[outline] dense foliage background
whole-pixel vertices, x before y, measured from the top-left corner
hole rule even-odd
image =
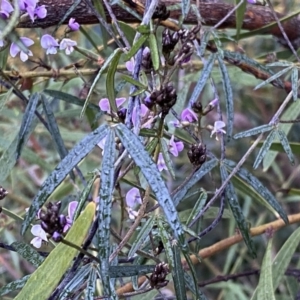
[[[104,6],[114,20],[113,10],[107,1],[95,2],[93,9],[102,21],[102,25],[62,25],[57,28],[16,28],[19,19],[13,20],[13,11],[7,13],[6,1],[2,0],[0,30],[3,42],[0,54],[1,91],[0,100],[0,194],[2,210],[0,216],[0,299],[117,299],[122,297],[140,299],[299,299],[299,195],[299,123],[298,75],[299,59],[295,50],[280,45],[273,36],[243,30],[242,23],[246,6],[254,7],[255,3],[238,3],[232,14],[237,20],[235,29],[220,29],[202,25],[194,2],[181,1],[172,7],[157,4],[154,0],[145,2],[146,9],[129,1],[118,1],[117,5],[127,5],[130,13],[139,15],[142,23],[106,22]],[[188,11],[194,12],[195,25],[177,23],[170,18],[166,9],[182,10],[182,22]],[[296,4],[290,0],[273,3],[276,10],[284,13],[295,12]],[[49,54],[41,41],[45,34],[55,37],[58,43]],[[24,17],[30,17],[30,1],[17,1]],[[12,44],[19,49],[18,55],[12,58]],[[24,62],[19,58],[20,51],[30,56]],[[35,44],[27,46],[22,37],[30,38]],[[35,11],[33,20],[42,17]],[[272,12],[271,2],[266,9]]]

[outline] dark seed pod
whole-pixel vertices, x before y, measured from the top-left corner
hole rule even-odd
[[[58,242],[60,242],[63,238],[61,234],[59,232],[55,231],[52,235],[52,237],[53,241]]]
[[[200,101],[197,101],[193,103],[191,107],[193,111],[197,113],[197,114],[202,113],[202,109],[203,109],[202,105]]]
[[[117,114],[121,122],[124,122],[126,117],[127,109],[125,108],[120,108],[122,109],[118,110]]]
[[[7,190],[5,190],[1,185],[0,187],[0,200],[3,200],[6,196],[8,194]]]
[[[190,146],[190,148],[187,153],[189,159],[191,163],[195,166],[201,166],[206,160],[206,146],[201,144],[194,144]]]
[[[150,281],[150,285],[152,288],[156,288],[158,289],[163,287],[167,285],[169,281],[165,279],[167,278],[166,277],[170,271],[169,270],[168,265],[164,263],[161,263],[157,264],[153,272],[150,276],[149,281]]]
[[[49,232],[49,228],[50,229],[48,225],[48,224],[43,221],[42,220],[41,225],[42,229],[46,232]]]
[[[169,18],[170,13],[167,9],[166,5],[163,3],[159,3],[159,4],[156,8],[153,14],[152,19],[156,19],[165,20]]]

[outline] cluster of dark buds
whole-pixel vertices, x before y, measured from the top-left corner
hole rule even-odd
[[[153,69],[153,63],[151,57],[150,49],[147,46],[146,49],[145,47],[143,51],[142,62],[142,66],[147,74],[148,73]]]
[[[177,32],[173,32],[173,33],[168,29],[167,28],[163,31],[162,36],[162,50],[165,56],[169,55],[174,49],[179,40],[179,33]]]
[[[3,200],[6,196],[8,194],[7,190],[5,190],[1,185],[0,187],[0,200]]]
[[[168,275],[170,271],[168,265],[165,263],[163,262],[156,265],[154,270],[149,279],[150,283],[150,285],[152,288],[156,288],[158,289],[163,287],[167,285],[169,281],[167,280],[166,279],[167,274]]]
[[[164,118],[168,113],[172,106],[176,103],[177,97],[177,95],[176,90],[171,82],[164,87],[163,87],[159,90],[153,92],[150,96],[149,101],[144,104],[150,109],[156,104],[160,106],[162,110],[162,118]]]
[[[192,164],[196,167],[200,167],[206,160],[206,146],[200,143],[201,144],[194,144],[190,146],[190,148],[187,153],[189,159]]]
[[[47,210],[45,212],[42,208],[39,213],[39,218],[41,221],[41,226],[44,231],[51,236],[54,241],[57,242],[61,241],[64,231],[64,229],[67,224],[67,220],[65,215],[59,213],[61,206],[61,201],[55,203],[49,202],[46,206]]]
[[[153,14],[152,19],[157,19],[164,20],[168,19],[170,15],[170,11],[168,11],[166,5],[162,2],[158,4]]]
[[[117,114],[120,121],[123,123],[125,122],[126,115],[127,113],[127,109],[125,108],[120,108],[122,109],[118,110]]]

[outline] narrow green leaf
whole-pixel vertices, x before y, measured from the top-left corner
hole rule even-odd
[[[13,246],[18,254],[20,255],[26,260],[31,263],[36,267],[38,267],[41,265],[45,258],[40,255],[37,251],[27,244],[20,242],[15,242],[10,245]]]
[[[107,69],[109,67],[112,60],[121,50],[122,49],[117,48],[105,61],[105,62],[102,67],[97,74],[91,86],[88,94],[85,100],[80,117],[82,117],[87,107],[91,96],[95,87],[100,79],[102,75]]]
[[[183,200],[185,195],[187,194],[188,190],[201,180],[202,177],[208,173],[218,164],[218,160],[216,159],[212,159],[212,160],[205,162],[200,168],[200,169],[195,172],[191,178],[173,197],[174,201],[174,205],[176,206]]]
[[[27,106],[23,116],[18,138],[18,142],[16,148],[16,160],[19,158],[23,145],[25,145],[30,135],[34,129],[36,125],[37,124],[33,121],[36,120],[35,112],[40,98],[40,94],[38,93],[34,93],[30,98]]]
[[[35,218],[37,213],[40,208],[46,201],[56,188],[64,179],[69,173],[84,157],[88,155],[90,151],[94,148],[96,144],[105,137],[107,133],[107,125],[104,124],[89,134],[81,141],[77,144],[74,147],[63,160],[59,163],[55,169],[44,182],[33,200],[28,212],[27,213],[24,221],[21,228],[21,232],[23,235],[28,228],[30,224]]]
[[[206,191],[203,190],[199,196],[198,199],[194,205],[192,210],[190,214],[185,223],[185,224],[189,224],[194,218],[201,210],[205,204],[207,199],[207,195]],[[205,215],[206,217],[206,214]]]
[[[154,70],[157,71],[159,69],[160,65],[160,57],[156,37],[152,32],[149,37],[149,42],[150,52],[152,60]]]
[[[273,286],[272,275],[272,237],[268,242],[267,248],[263,259],[260,275],[258,286],[258,299],[271,300],[275,300],[274,290]]]
[[[140,275],[144,275],[150,273],[151,273],[154,271],[155,265],[127,265],[125,266],[110,266],[109,271],[109,276],[113,278],[132,277],[130,276]]]
[[[124,57],[125,61],[129,61],[137,52],[142,46],[148,38],[148,36],[146,33],[145,35],[141,35],[139,39],[133,44],[131,49],[129,51]]]
[[[15,300],[21,300],[25,299],[30,300],[44,300],[48,299],[52,292],[59,282],[71,264],[78,251],[76,249],[66,245],[61,242],[53,249],[42,264],[30,277],[26,284],[21,291],[15,298]],[[68,241],[80,247],[84,240],[87,234],[95,214],[95,203],[90,202],[84,211],[73,224],[65,238]]]
[[[178,240],[181,245],[185,245],[184,234],[177,212],[171,197],[158,169],[156,165],[147,152],[138,137],[134,134],[123,124],[118,124],[116,127],[118,136],[126,149],[136,164],[140,169],[152,189],[152,190],[155,195],[157,200],[164,212],[167,220],[174,233],[174,237]]]
[[[184,276],[184,272],[181,261],[180,250],[178,246],[174,245],[172,249],[173,249],[174,264],[174,268],[171,270],[172,272],[173,281],[175,290],[175,293],[176,299],[185,300],[187,300],[185,284]]]
[[[95,268],[92,267],[90,272],[89,275],[86,286],[85,293],[85,300],[89,300],[94,299],[95,293],[96,284],[97,278],[97,274]]]
[[[266,201],[269,205],[275,209],[275,210],[280,216],[284,221],[287,225],[289,223],[288,218],[284,210],[273,195],[272,194],[257,178],[245,169],[241,168],[236,174],[238,176],[246,182],[263,197],[264,201]],[[229,160],[225,159],[224,162],[231,170],[235,167],[235,163]]]
[[[295,102],[298,98],[298,68],[296,67],[295,66],[292,70],[291,78],[292,86],[293,95],[293,99]]]
[[[251,136],[270,131],[271,130],[275,127],[274,126],[269,124],[264,124],[266,125],[262,125],[239,133],[234,136],[234,139],[237,139]]]
[[[152,215],[142,226],[139,231],[137,236],[136,236],[128,255],[129,258],[133,257],[136,252],[145,241],[149,234],[153,228],[155,221],[156,218],[155,215]]]
[[[291,149],[292,153],[299,155],[300,155],[300,143],[290,142],[289,141],[289,145]],[[279,142],[273,142],[270,148],[271,151],[284,152],[285,152],[284,148],[283,148],[281,143]],[[264,142],[259,142],[258,147],[261,147],[263,143]]]
[[[278,72],[270,77],[266,80],[259,84],[253,89],[256,90],[275,80],[278,78],[279,78],[284,74],[290,71],[293,67],[294,66],[289,66],[291,67],[288,67]]]
[[[147,89],[147,86],[146,86],[140,82],[136,80],[133,79],[132,76],[127,76],[129,75],[122,74],[121,77],[121,79],[126,80],[124,81],[131,83],[129,84],[135,85],[135,86],[145,90]]]
[[[223,88],[225,95],[226,105],[227,125],[227,139],[229,142],[232,138],[233,127],[234,119],[234,106],[233,95],[232,91],[231,84],[227,68],[222,58],[218,55],[217,57],[219,64],[220,72],[221,70]],[[246,0],[245,3],[246,5]]]
[[[244,20],[244,16],[246,9],[247,5],[247,1],[244,0],[243,3],[238,8],[235,13],[236,15],[236,38],[238,41],[240,33]],[[240,1],[241,0],[235,0],[235,5],[238,5]]]
[[[287,62],[283,61],[278,61],[276,62],[271,63],[265,65],[268,67],[287,67],[292,66],[293,63],[291,62],[285,61]]]
[[[233,185],[230,181],[227,186],[225,191],[227,200],[233,214],[234,218],[241,233],[243,237],[245,243],[252,258],[256,258],[256,250],[253,241],[252,241],[248,224],[245,219],[243,212],[237,198]],[[227,179],[228,175],[227,171],[225,167],[226,166],[221,165],[220,170],[222,181],[223,182]]]
[[[164,138],[160,139],[161,150],[168,170],[174,180],[175,180],[175,173],[172,159],[169,153],[169,149],[167,144]]]
[[[129,24],[126,23],[121,21],[119,21],[117,22],[122,31],[130,44],[131,45],[133,44],[134,38],[136,34],[136,30]]]
[[[98,244],[99,248],[98,255],[100,262],[101,267],[100,270],[102,282],[104,290],[104,294],[109,295],[116,294],[111,289],[109,274],[110,237],[110,231],[112,199],[113,195],[114,185],[114,171],[115,149],[115,134],[113,130],[110,130],[108,134],[106,139],[102,163],[101,168],[101,183],[99,197],[99,216],[98,223],[99,221],[98,232]]]
[[[194,102],[196,102],[206,83],[209,77],[213,67],[215,59],[216,59],[216,54],[214,53],[212,54],[211,54],[206,62],[204,67],[201,73],[201,75],[195,87],[194,88],[193,92],[189,101],[189,105],[191,106]]]
[[[286,135],[283,130],[282,130],[278,128],[277,133],[282,146],[284,149],[292,165],[296,164],[295,163],[293,154],[288,140]]]
[[[118,64],[119,64],[119,61],[122,54],[122,50],[120,48],[119,51],[116,52],[113,58],[112,58],[108,69],[106,81],[106,90],[110,105],[111,111],[117,112],[117,107],[115,97],[115,79],[114,79]]]
[[[265,156],[266,154],[269,150],[275,138],[277,129],[276,131],[275,129],[271,131],[265,140],[263,144],[258,153],[254,163],[253,166],[254,169],[258,169],[257,168]]]
[[[3,296],[9,293],[19,289],[23,288],[23,287],[26,283],[30,277],[32,275],[26,275],[20,279],[13,281],[4,286],[0,288],[0,296]]]
[[[142,34],[146,34],[149,35],[151,31],[150,30],[150,26],[148,25],[146,25],[142,24],[144,25],[139,25],[136,30],[138,32]]]
[[[182,0],[182,14],[183,20],[185,19],[189,12],[190,8],[190,0]]]

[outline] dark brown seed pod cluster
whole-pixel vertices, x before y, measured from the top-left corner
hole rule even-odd
[[[168,113],[171,108],[176,102],[177,98],[177,94],[176,90],[173,85],[174,84],[170,82],[163,88],[159,90],[155,91],[151,94],[148,102],[145,102],[145,105],[149,108],[150,108],[155,104],[159,105],[161,107],[162,111],[162,117],[165,117]]]
[[[200,101],[197,101],[193,103],[191,107],[194,112],[198,114],[202,114],[203,109],[202,104]]]
[[[125,108],[120,108],[122,109],[118,110],[117,114],[120,121],[123,123],[125,122],[126,115],[127,113],[127,109]]]
[[[196,167],[198,167],[202,165],[206,160],[206,146],[200,143],[201,144],[194,144],[190,146],[190,148],[187,153],[189,159],[192,164]]]
[[[153,14],[152,19],[157,19],[164,20],[168,19],[170,15],[170,11],[168,11],[166,5],[162,2],[158,4]]]
[[[142,66],[147,74],[149,72],[153,69],[153,64],[150,51],[149,48],[145,48],[143,52],[142,61]]]
[[[178,32],[174,32],[172,33],[169,29],[165,29],[163,32],[162,37],[162,50],[165,56],[171,53],[174,49],[179,40],[179,34]]]
[[[61,203],[60,201],[55,203],[49,202],[46,207],[47,209],[46,211],[42,210],[39,213],[39,218],[41,221],[41,226],[43,230],[51,236],[54,241],[58,242],[62,240],[64,226],[67,224],[67,220],[65,215],[59,213],[61,207]]]
[[[2,200],[6,197],[8,193],[7,190],[5,190],[1,185],[0,187],[0,200]]]
[[[166,279],[167,274],[168,275],[170,271],[168,265],[165,263],[163,262],[156,265],[154,271],[151,275],[149,279],[150,281],[150,285],[152,288],[156,288],[158,289],[163,287],[167,285],[169,281],[167,280]]]

